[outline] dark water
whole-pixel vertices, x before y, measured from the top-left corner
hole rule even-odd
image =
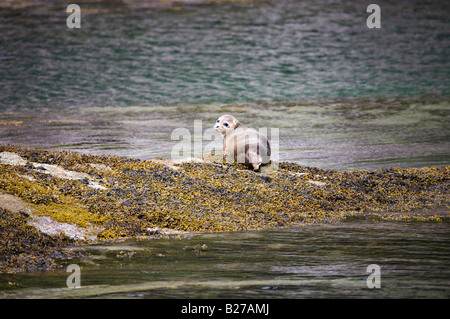
[[[140,8],[105,2],[81,3],[81,29],[67,29],[67,3],[0,11],[0,51],[1,79],[0,108],[5,109],[27,109],[142,105],[270,100],[301,100],[313,98],[378,97],[421,95],[450,95],[449,61],[450,51],[450,5],[445,1],[411,1],[379,2],[381,9],[381,29],[369,29],[366,25],[368,1],[262,1],[227,4],[200,4],[182,5],[174,10],[146,9],[143,2]]]
[[[101,154],[105,153],[146,159],[158,157],[169,158],[176,142],[170,135],[178,127],[194,131],[194,121],[202,121],[202,133],[221,115],[229,112],[249,126],[279,129],[279,160],[297,162],[302,165],[339,169],[374,169],[391,166],[410,167],[450,164],[450,35],[449,4],[445,1],[380,1],[382,29],[368,29],[366,23],[368,1],[270,1],[227,3],[183,3],[152,6],[155,2],[131,2],[81,1],[81,29],[66,28],[66,3],[50,2],[34,7],[0,9],[0,143]],[[153,298],[176,297],[264,297],[273,298],[324,297],[432,297],[449,298],[449,223],[381,223],[349,222],[340,224],[268,231],[202,235],[180,240],[131,241],[93,249],[90,259],[78,261],[82,267],[82,289],[64,289],[67,275],[64,271],[34,274],[0,275],[0,297],[146,297]],[[381,289],[368,289],[365,280],[369,263],[381,266]],[[116,257],[135,250],[133,257]]]
[[[69,261],[81,265],[80,281],[81,288],[67,288],[66,281],[70,274],[64,270],[37,274],[1,275],[0,288],[0,297],[9,298],[225,298],[450,298],[450,273],[448,266],[450,259],[449,223],[346,222],[339,224],[264,231],[206,234],[178,240],[135,240],[86,248],[86,255],[91,251],[91,256],[81,261],[75,260]],[[367,267],[373,264],[380,266],[380,288],[369,288]]]

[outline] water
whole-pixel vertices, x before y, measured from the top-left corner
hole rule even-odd
[[[382,29],[369,29],[366,25],[365,1],[272,1],[211,4],[203,3],[166,6],[160,10],[143,3],[80,2],[82,13],[82,29],[67,29],[66,3],[50,2],[42,6],[0,10],[0,142],[53,149],[67,149],[98,154],[105,153],[142,158],[169,157],[175,142],[169,139],[174,128],[183,127],[193,130],[194,120],[203,120],[203,131],[224,113],[232,113],[250,127],[280,128],[280,160],[297,162],[303,165],[342,169],[369,169],[392,166],[449,165],[450,34],[449,5],[443,1],[382,4]]]
[[[79,1],[82,11],[82,29],[69,30],[66,26],[66,3],[51,1],[36,7],[0,9],[0,143],[100,154],[104,153],[144,159],[159,157],[169,158],[176,140],[171,140],[172,130],[182,127],[194,132],[194,121],[202,120],[202,132],[211,127],[219,115],[230,112],[250,127],[279,128],[279,159],[304,165],[343,170],[446,165],[450,164],[450,35],[449,4],[444,1],[399,1],[381,4],[382,29],[367,29],[366,24],[368,1],[270,1],[210,4],[200,2],[187,4],[91,1]],[[449,252],[448,223],[373,223],[354,221],[340,224],[255,232],[205,234],[179,240],[128,241],[94,248],[89,259],[78,261],[82,266],[82,289],[70,290],[63,288],[68,274],[63,271],[34,274],[0,275],[0,297],[86,297],[90,298],[241,297],[293,298],[304,297],[429,297],[449,298],[449,273],[447,269]],[[382,289],[368,289],[366,266],[373,263],[381,265]],[[116,256],[126,251],[135,251],[132,258]]]
[[[449,68],[450,40],[449,4],[442,1],[419,2],[403,1],[382,5],[382,29],[369,29],[366,25],[366,8],[370,1],[268,1],[214,5],[208,4],[186,5],[176,10],[159,10],[116,5],[80,3],[82,12],[81,29],[67,29],[66,3],[0,12],[0,30],[1,79],[0,108],[29,109],[97,106],[116,106],[268,100],[296,100],[313,98],[364,97],[371,96],[380,97],[437,94],[447,96],[450,92]]]
[[[92,254],[82,261],[72,260],[67,263],[78,263],[81,267],[81,289],[67,289],[66,281],[69,274],[64,270],[35,274],[1,275],[0,296],[10,298],[238,298],[334,298],[338,297],[363,298],[450,298],[449,280],[450,272],[448,268],[450,248],[449,226],[448,222],[441,223],[349,222],[338,224],[263,231],[205,234],[177,240],[132,240],[85,248],[85,254]],[[366,267],[372,264],[380,265],[380,288],[367,288],[367,278],[371,274]]]
[[[175,129],[184,128],[190,131],[191,152],[186,155],[194,155],[194,140],[203,142],[203,151],[212,142],[221,151],[222,138],[216,131],[211,137],[206,133],[221,114],[232,114],[250,127],[267,129],[269,139],[276,138],[272,135],[272,129],[279,129],[279,160],[294,162],[307,166],[345,170],[440,165],[450,165],[450,131],[449,126],[450,100],[439,98],[431,99],[417,98],[328,100],[311,102],[299,101],[194,104],[115,107],[87,107],[79,109],[45,110],[38,112],[4,112],[1,117],[4,124],[0,121],[0,144],[12,144],[53,149],[70,149],[78,152],[96,154],[111,154],[143,159],[161,158],[172,158],[172,150],[181,140],[180,136],[171,137]],[[194,121],[201,123],[200,129],[204,134],[194,135]]]

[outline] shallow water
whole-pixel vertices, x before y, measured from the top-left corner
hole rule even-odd
[[[41,273],[0,275],[0,297],[7,298],[216,298],[332,298],[340,297],[367,298],[450,298],[450,273],[448,266],[450,259],[450,230],[448,222],[434,223],[364,222],[348,221],[337,224],[261,231],[203,234],[180,239],[133,240],[117,243],[107,243],[85,249],[85,255],[92,249],[89,257],[81,261],[73,260],[67,262],[81,265],[81,288],[67,288],[66,281],[70,273],[64,270]],[[371,263],[380,266],[380,288],[369,288],[367,284],[368,273],[367,268]]]
[[[215,144],[218,153],[222,149],[222,138],[217,132],[209,133],[215,121],[221,114],[230,113],[249,126],[259,129],[266,129],[273,146],[278,145],[276,155],[280,161],[296,162],[300,165],[336,169],[374,169],[390,167],[415,167],[450,164],[450,130],[448,124],[450,116],[450,100],[441,98],[398,98],[394,99],[362,99],[328,100],[312,102],[298,101],[214,104],[112,107],[95,107],[72,110],[49,110],[33,113],[4,112],[0,117],[4,124],[0,126],[0,143],[38,147],[50,149],[68,149],[83,153],[120,155],[134,158],[147,159],[159,157],[176,159],[172,155],[172,150],[185,138],[190,151],[183,156],[195,156],[194,143],[200,142],[206,154],[209,143]],[[171,135],[179,128],[191,132],[185,136]],[[195,128],[194,123],[201,123]]]

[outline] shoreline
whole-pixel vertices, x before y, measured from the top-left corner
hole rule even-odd
[[[400,169],[396,168],[367,171],[336,171],[302,166],[292,163],[278,163],[278,170],[271,170],[271,166],[263,168],[262,173],[256,173],[238,164],[223,165],[213,157],[195,161],[175,162],[166,159],[140,160],[108,155],[88,155],[65,151],[49,151],[11,146],[0,146],[0,222],[3,245],[0,273],[43,270],[56,267],[55,260],[77,257],[82,253],[69,249],[75,246],[129,238],[164,238],[196,233],[267,229],[338,222],[354,218],[365,220],[408,222],[413,221],[439,222],[449,218],[449,197],[448,193],[450,166]]]

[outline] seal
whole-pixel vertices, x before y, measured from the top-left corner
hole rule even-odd
[[[269,142],[264,134],[262,134],[253,129],[247,127],[241,123],[234,117],[230,115],[223,115],[218,118],[213,128],[222,134],[224,139],[223,152],[223,156],[230,158],[236,162],[252,166],[254,170],[258,170],[262,164],[267,164],[270,160],[271,150]]]

